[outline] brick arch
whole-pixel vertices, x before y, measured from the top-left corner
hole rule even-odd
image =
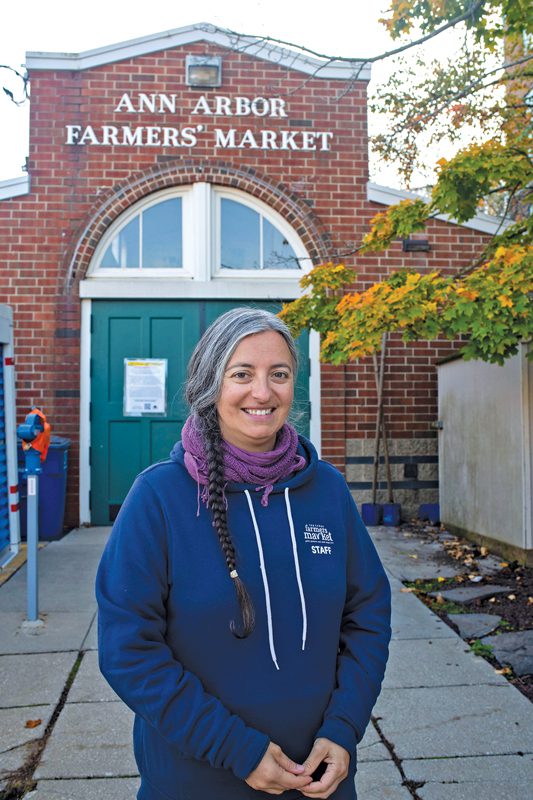
[[[132,205],[148,195],[166,188],[177,187],[201,181],[242,190],[265,203],[280,214],[299,236],[314,265],[330,259],[331,247],[329,234],[307,203],[286,185],[280,182],[272,183],[269,179],[252,168],[236,169],[222,162],[191,163],[170,165],[166,168],[159,167],[131,176],[128,180],[115,185],[93,205],[83,226],[78,231],[73,244],[66,255],[64,266],[65,284],[65,295],[78,295],[79,282],[85,277],[96,248],[104,233],[115,220]]]

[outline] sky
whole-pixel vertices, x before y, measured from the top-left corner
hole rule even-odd
[[[329,0],[315,4],[277,0],[206,0],[197,4],[163,0],[156,3],[134,0],[124,3],[119,0],[94,0],[80,4],[67,0],[27,0],[22,6],[12,1],[3,7],[0,34],[0,62],[21,70],[27,51],[62,52],[80,52],[201,22],[207,22],[247,34],[267,35],[308,47],[328,55],[366,57],[383,52],[394,46],[385,29],[378,21],[387,6],[387,0]],[[5,97],[0,97],[0,181],[21,176],[28,149],[28,104],[18,108]],[[373,80],[383,80],[387,67],[376,64],[373,68]],[[392,185],[397,184],[392,171],[383,170],[381,181]],[[6,86],[7,75],[3,69],[0,76]],[[16,88],[11,81],[8,86]]]

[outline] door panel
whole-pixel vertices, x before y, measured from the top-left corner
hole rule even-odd
[[[94,524],[107,524],[112,521],[137,474],[155,461],[167,458],[173,444],[177,440],[186,417],[186,407],[181,395],[185,380],[187,360],[199,336],[198,304],[193,301],[93,301],[91,357],[91,519]],[[168,367],[166,391],[167,412],[165,416],[123,417],[124,358],[168,358]]]
[[[108,437],[109,471],[108,481],[110,502],[117,502],[124,497],[136,477],[142,469],[142,420],[132,420],[128,419],[123,421],[110,420],[108,427]]]
[[[240,303],[236,301],[92,301],[91,376],[91,522],[96,525],[106,525],[114,519],[135,477],[151,463],[167,458],[172,447],[179,437],[188,412],[183,395],[188,360],[203,330],[219,316]],[[168,358],[166,394],[166,416],[124,417],[123,412],[124,358]],[[296,386],[294,423],[300,432],[309,435],[309,375],[308,336],[305,332],[298,341],[301,363]],[[281,304],[257,302],[252,305],[277,312]]]

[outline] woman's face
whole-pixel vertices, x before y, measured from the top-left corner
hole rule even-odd
[[[283,337],[275,331],[267,331],[245,337],[236,348],[225,369],[221,393],[217,405],[221,434],[226,441],[249,452],[268,451],[274,448],[277,433],[286,421],[294,397],[294,369],[291,354]]]

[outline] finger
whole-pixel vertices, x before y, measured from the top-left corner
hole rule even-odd
[[[301,790],[311,784],[312,778],[307,775],[294,775],[290,772],[280,768],[274,777],[273,775],[272,786],[276,787],[281,787],[284,791],[288,789],[296,789]]]
[[[279,751],[274,753],[274,758],[277,764],[284,770],[288,772],[292,773],[296,775],[300,775],[304,772],[305,768],[304,766],[295,762],[291,759],[280,749]]]
[[[314,772],[326,756],[328,751],[327,744],[321,741],[316,741],[309,755],[304,763],[305,770],[305,774],[310,775]]]
[[[302,793],[309,797],[322,798],[327,798],[337,787],[340,782],[344,777],[343,771],[340,770],[338,765],[332,763],[327,766],[326,770],[319,781],[314,781],[303,789]]]

